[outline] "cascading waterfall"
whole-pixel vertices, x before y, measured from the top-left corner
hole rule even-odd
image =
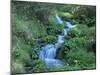
[[[59,17],[56,13],[56,22],[59,24],[63,24],[63,19],[62,21],[61,17]]]
[[[63,66],[64,62],[58,59],[55,59],[57,50],[60,48],[65,41],[65,36],[67,36],[67,32],[71,29],[77,26],[75,25],[73,26],[70,22],[66,22],[66,24],[64,26],[63,31],[63,35],[59,34],[57,37],[57,43],[53,44],[48,44],[42,47],[41,47],[39,55],[39,58],[44,61],[45,61],[46,64],[48,68],[56,67]],[[57,15],[59,14],[56,14],[56,20],[58,24],[63,24],[63,20]]]

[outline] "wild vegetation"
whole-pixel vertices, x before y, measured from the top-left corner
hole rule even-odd
[[[12,43],[11,58],[12,56],[11,64],[11,68],[12,74],[25,73],[31,73],[44,72],[61,71],[80,70],[95,69],[96,67],[96,7],[94,6],[81,5],[63,4],[48,3],[34,2],[28,2],[16,1],[12,1],[11,6],[11,27],[12,39]],[[68,63],[59,68],[47,68],[44,61],[40,60],[39,57],[40,47],[49,43],[55,43],[56,41],[56,34],[57,34],[61,33],[63,26],[64,25],[58,25],[56,22],[55,16],[56,12],[64,21],[70,21],[73,25],[77,25],[77,27],[68,32],[68,37],[67,35],[66,40],[62,47],[57,51],[57,55],[56,58],[64,61]]]

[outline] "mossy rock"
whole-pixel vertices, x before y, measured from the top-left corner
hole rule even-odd
[[[73,18],[73,15],[71,13],[65,12],[61,12],[57,13],[60,14],[58,15],[64,18]]]
[[[43,41],[46,43],[54,43],[56,41],[56,37],[51,35],[47,35],[47,36],[43,38]]]

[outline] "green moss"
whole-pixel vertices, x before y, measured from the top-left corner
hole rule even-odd
[[[67,12],[59,12],[59,14],[58,12],[59,16],[66,18],[72,18],[73,16],[71,13]]]

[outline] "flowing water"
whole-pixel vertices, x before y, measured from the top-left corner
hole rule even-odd
[[[62,21],[61,17],[59,17],[56,13],[56,22],[59,24],[63,24],[63,19]]]
[[[41,47],[39,55],[39,58],[44,61],[45,61],[46,64],[48,68],[57,67],[63,66],[64,64],[64,62],[58,59],[55,59],[57,50],[59,50],[59,49],[63,44],[65,41],[65,36],[67,36],[68,31],[73,28],[77,26],[76,25],[72,25],[70,22],[66,22],[66,24],[64,26],[63,31],[62,29],[63,33],[62,31],[63,35],[61,34],[60,33],[57,37],[57,43],[53,44],[48,44],[42,47]],[[63,19],[62,21],[61,17],[56,14],[56,19],[57,23],[62,24],[63,24]]]

